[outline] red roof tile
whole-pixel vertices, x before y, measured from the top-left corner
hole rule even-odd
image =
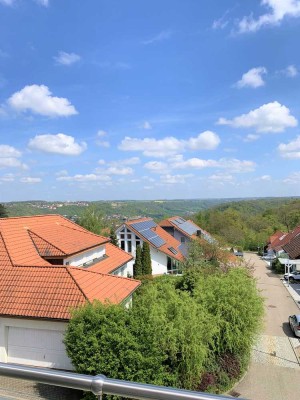
[[[87,301],[91,302],[96,299],[103,302],[121,303],[140,285],[140,281],[104,274],[79,267],[53,266],[39,256],[44,255],[49,251],[53,255],[61,254],[61,250],[54,246],[53,241],[66,251],[74,251],[89,247],[93,243],[97,245],[104,243],[107,239],[90,233],[82,228],[77,226],[58,216],[46,216],[44,217],[33,217],[0,219],[0,315],[37,318],[58,319],[66,320],[70,318],[70,309],[80,306]],[[131,256],[107,242],[109,256],[106,267],[113,268],[121,262],[131,259]],[[62,238],[54,236],[62,233]],[[69,237],[63,237],[68,232]],[[87,241],[80,242],[80,238]]]
[[[47,215],[43,216],[4,218],[0,219],[0,230],[12,260],[15,265],[20,265],[35,266],[48,264],[45,260],[42,260],[40,256],[46,248],[46,243],[49,243],[49,250],[54,251],[54,247],[61,254],[70,255],[109,242],[109,239],[92,233],[86,230],[78,225],[59,215]]]
[[[288,254],[291,259],[298,259],[300,256],[300,233],[298,233],[298,235],[293,237],[288,243],[282,246],[283,250]]]

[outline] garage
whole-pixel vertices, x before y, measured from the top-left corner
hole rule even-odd
[[[7,362],[27,365],[60,369],[67,370],[73,370],[72,365],[66,353],[63,341],[64,332],[56,330],[29,328],[9,326],[7,328]]]

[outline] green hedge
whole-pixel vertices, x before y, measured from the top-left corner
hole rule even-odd
[[[144,285],[135,296],[133,307],[127,311],[120,305],[103,304],[96,302],[73,311],[67,330],[65,340],[67,351],[77,372],[91,374],[103,373],[108,377],[196,390],[202,390],[218,392],[227,389],[241,374],[247,363],[255,336],[258,332],[263,311],[263,301],[257,290],[254,280],[242,269],[233,269],[226,273],[214,273],[210,275],[193,272],[192,277],[187,273],[182,277],[160,277]]]

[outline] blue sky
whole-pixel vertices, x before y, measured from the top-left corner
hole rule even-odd
[[[47,200],[71,200],[151,199],[287,196],[300,196],[300,142],[299,123],[300,55],[299,50],[300,24],[300,0],[159,0],[0,0],[0,202],[38,199]]]

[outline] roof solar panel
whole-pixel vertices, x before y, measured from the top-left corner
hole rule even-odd
[[[179,253],[178,252],[175,248],[171,247],[167,248],[175,255]]]
[[[146,221],[144,221],[132,224],[131,225],[133,228],[140,232],[144,230],[152,228],[156,226],[156,223],[154,221],[150,220]]]
[[[149,240],[152,238],[155,238],[153,237],[157,236],[157,234],[149,229],[145,230],[140,233],[146,238]]]
[[[173,220],[174,221],[175,221],[179,224],[181,224],[187,221],[180,217]]]
[[[157,236],[156,236],[153,238],[149,239],[150,242],[157,247],[161,247],[162,245],[166,243],[161,237]]]

